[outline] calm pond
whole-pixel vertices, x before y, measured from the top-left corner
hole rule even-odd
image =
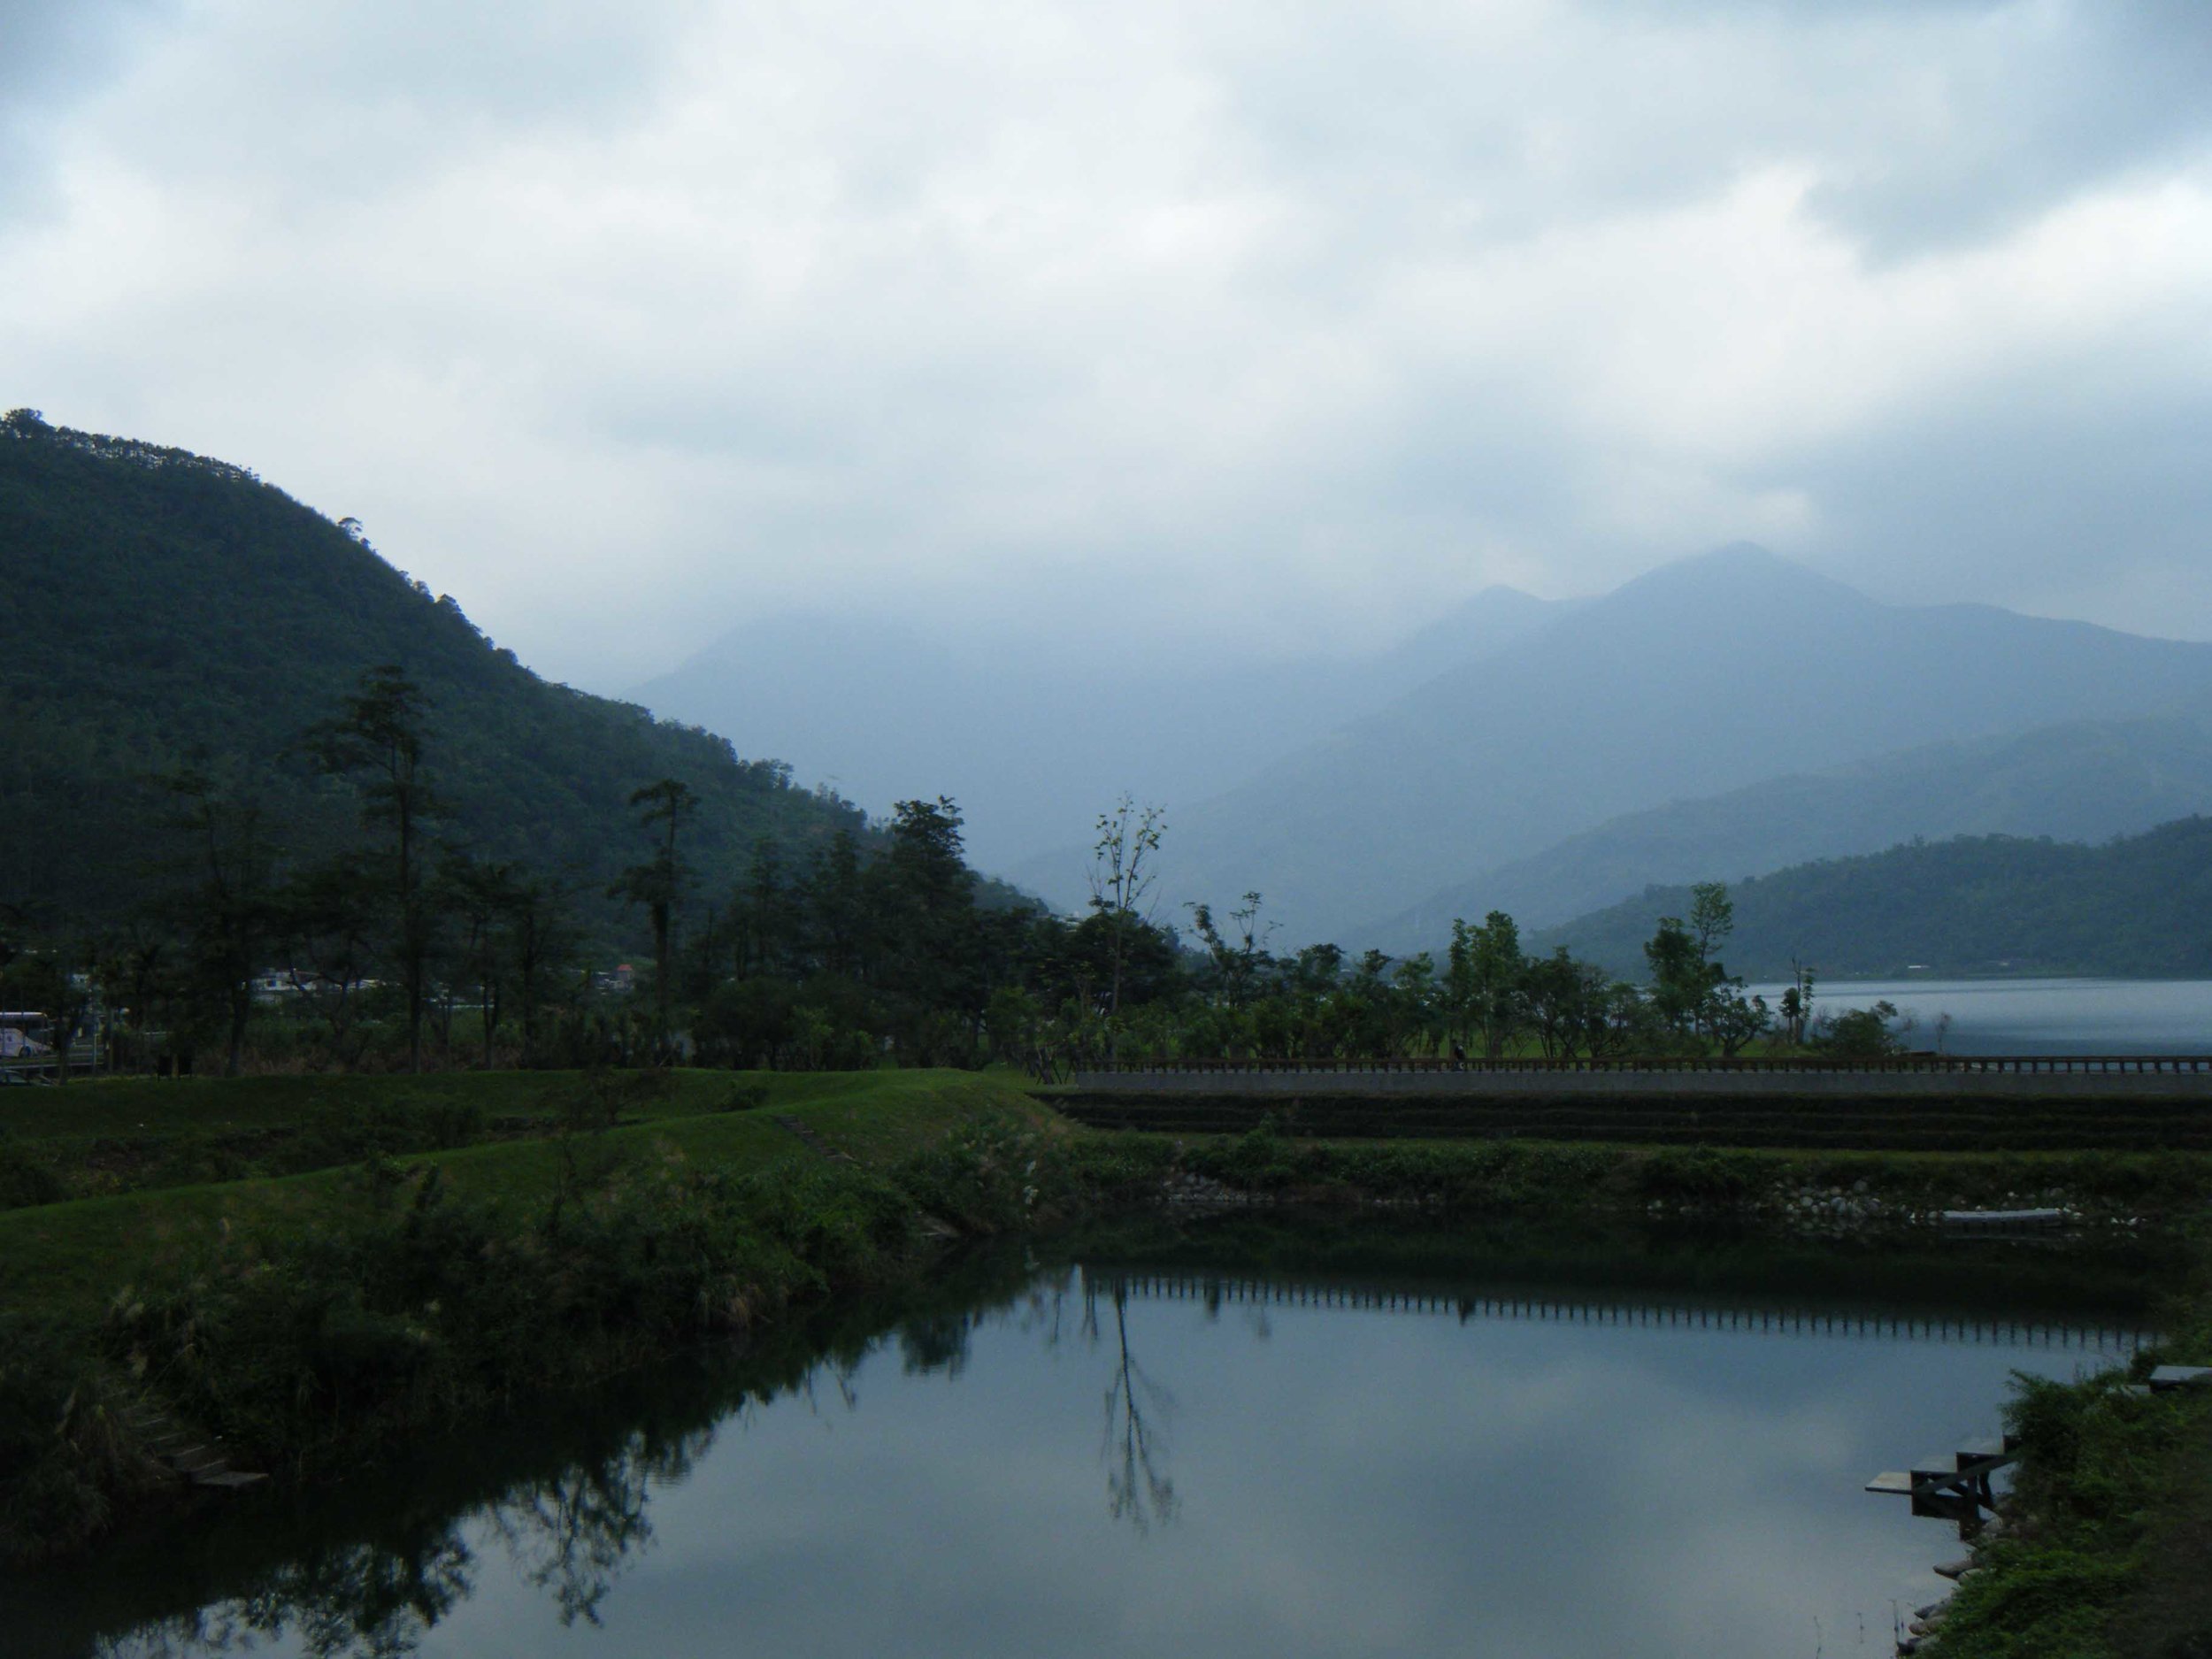
[[[1153,1222],[1063,1245],[1054,1257],[997,1254],[943,1276],[927,1305],[841,1310],[839,1326],[785,1333],[739,1359],[695,1360],[457,1442],[312,1501],[234,1500],[112,1551],[94,1569],[0,1586],[8,1655],[402,1654],[440,1655],[1678,1655],[1742,1659],[1890,1651],[1893,1617],[1943,1590],[1929,1567],[1959,1552],[1954,1529],[1860,1490],[1870,1475],[1993,1429],[2012,1370],[2066,1377],[2133,1340],[2139,1263],[2100,1269],[1961,1244],[1915,1259],[1742,1249],[1644,1239],[1532,1243],[1247,1215],[1181,1228]]]
[[[1816,1012],[1865,1008],[1886,999],[1910,1023],[1904,1036],[1909,1048],[1957,1053],[2016,1055],[2212,1053],[2212,980],[2016,979],[1907,979],[1821,982],[1816,987]],[[1783,987],[1769,985],[1751,987],[1776,1002]]]

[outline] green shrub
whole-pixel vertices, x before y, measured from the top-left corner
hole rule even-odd
[[[59,1202],[67,1195],[64,1181],[48,1163],[0,1131],[0,1210],[30,1207]]]
[[[1002,1233],[1026,1224],[1041,1204],[1064,1198],[1073,1172],[1036,1129],[1014,1118],[987,1114],[904,1161],[894,1174],[895,1184],[918,1208],[965,1232]]]
[[[37,1561],[77,1548],[106,1528],[119,1496],[142,1490],[162,1478],[159,1467],[126,1428],[119,1409],[123,1394],[106,1371],[90,1356],[67,1354],[35,1333],[0,1327],[0,1559]]]
[[[1231,1171],[1241,1184],[1263,1189],[1279,1187],[1293,1179],[1304,1148],[1297,1148],[1284,1135],[1276,1115],[1270,1110],[1233,1145],[1228,1159]]]
[[[871,1282],[898,1268],[917,1237],[911,1200],[899,1186],[857,1166],[796,1162],[746,1177],[688,1168],[678,1160],[643,1173],[630,1168],[573,1192],[563,1210],[520,1229],[484,1205],[450,1198],[433,1170],[368,1225],[303,1236],[272,1259],[242,1243],[224,1242],[200,1262],[183,1263],[112,1310],[104,1340],[117,1362],[142,1371],[181,1411],[274,1465],[342,1462],[402,1429],[449,1419],[547,1383],[595,1375],[701,1333],[741,1327],[794,1299]],[[1002,1191],[1005,1179],[984,1177],[975,1190]]]
[[[1937,1647],[1948,1659],[2117,1659],[2120,1651],[2114,1640],[2116,1613],[2135,1587],[2139,1576],[2133,1562],[2065,1548],[2004,1546],[1987,1553],[1985,1569],[1965,1580],[1949,1604]]]
[[[1651,1156],[1635,1167],[1635,1189],[1646,1198],[1711,1208],[1732,1207],[1743,1203],[1757,1187],[1762,1167],[1754,1160],[1703,1147],[1687,1150],[1665,1150]]]
[[[725,1112],[754,1110],[765,1106],[770,1099],[770,1090],[766,1083],[757,1080],[739,1080],[732,1083],[717,1109]]]
[[[445,1150],[472,1145],[486,1137],[486,1117],[480,1105],[474,1101],[449,1100],[435,1102],[420,1110],[419,1116],[432,1149]]]

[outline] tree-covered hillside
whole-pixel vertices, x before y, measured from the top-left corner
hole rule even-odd
[[[1880,977],[1918,967],[1941,973],[2079,973],[2132,977],[2212,976],[2212,818],[2191,817],[2100,846],[1993,835],[1902,845],[1879,854],[1806,864],[1732,886],[1736,926],[1725,954],[1730,970],[1757,979],[1786,977],[1793,959],[1816,968],[1824,977]],[[1562,944],[1629,979],[1644,974],[1643,946],[1661,916],[1687,916],[1693,898],[1688,887],[1651,887],[1637,898],[1593,913],[1542,935],[1544,947]]]
[[[150,868],[172,854],[171,803],[154,780],[199,755],[256,797],[296,854],[316,855],[355,833],[360,807],[352,785],[319,772],[299,746],[305,728],[334,714],[371,667],[399,664],[430,699],[426,779],[445,806],[436,830],[482,854],[574,882],[587,914],[613,915],[604,884],[648,852],[628,802],[633,790],[665,776],[683,780],[702,800],[690,854],[705,892],[727,891],[759,836],[803,845],[863,825],[851,805],[795,787],[780,763],[741,760],[724,739],[541,680],[480,634],[456,603],[394,570],[352,528],[333,524],[242,469],[170,449],[53,427],[22,411],[0,419],[0,901],[71,926],[115,918],[142,897]]]
[[[1719,795],[1676,803],[1612,819],[1527,858],[1448,887],[1408,911],[1342,941],[1352,948],[1379,947],[1395,955],[1443,949],[1454,919],[1502,909],[1529,927],[1555,927],[1655,885],[1688,884],[1725,872],[1731,880],[1821,859],[1867,854],[1914,839],[2000,834],[2096,843],[2212,809],[2212,724],[2177,714],[2124,720],[2079,720],[1984,739],[1922,745],[1824,772],[1793,772]]]

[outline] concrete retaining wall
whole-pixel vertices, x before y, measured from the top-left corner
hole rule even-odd
[[[1118,1096],[1510,1100],[1597,1099],[1835,1101],[1909,1100],[2147,1100],[2212,1102],[2212,1072],[1790,1072],[1709,1071],[1099,1071],[1078,1073],[1072,1081],[1080,1091]]]

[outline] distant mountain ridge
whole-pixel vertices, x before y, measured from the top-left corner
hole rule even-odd
[[[2094,842],[2212,810],[2212,729],[2195,720],[2175,717],[2128,721],[2075,722],[2006,736],[1926,745],[1824,772],[1786,776],[1702,800],[1677,803],[1617,818],[1469,881],[1455,884],[1374,928],[1355,930],[1344,942],[1401,956],[1443,947],[1455,918],[1476,918],[1501,908],[1530,927],[1550,927],[1657,885],[1743,879],[1801,863],[1861,853],[1910,841],[1993,833]]]
[[[1170,806],[1157,913],[1261,890],[1280,947],[1325,936],[1404,951],[1440,943],[1451,916],[1504,908],[1540,926],[1656,881],[1740,876],[1924,836],[1991,831],[2093,839],[2212,805],[2212,649],[1971,606],[1888,606],[1758,549],[1740,545],[1660,569],[1599,600],[1556,603],[1494,588],[1386,650],[1329,663],[1171,664],[1118,680],[1056,662],[1050,641],[992,657],[894,626],[782,623],[731,646],[740,679],[701,658],[697,690],[742,688],[756,725],[811,732],[877,766],[887,795],[959,797],[980,864],[1002,803],[1017,821],[999,844],[1066,822],[1072,839],[1009,872],[1071,910],[1082,904],[1089,820],[1125,787]],[[154,852],[165,803],[150,778],[203,748],[246,767],[288,830],[310,846],[350,835],[354,797],[306,766],[296,741],[376,663],[401,662],[432,696],[435,782],[451,803],[446,830],[486,854],[572,875],[602,910],[606,873],[638,855],[629,791],[662,775],[685,778],[707,801],[694,840],[704,890],[726,889],[757,837],[799,848],[843,828],[868,834],[861,811],[705,731],[541,680],[356,537],[239,468],[155,445],[71,432],[18,415],[0,420],[0,576],[11,602],[0,664],[12,764],[0,768],[0,900],[90,916],[112,904]]]
[[[898,798],[949,792],[963,806],[977,864],[1002,870],[1087,835],[1095,817],[1124,790],[1177,808],[1229,786],[1281,753],[1450,669],[1526,637],[1576,605],[1493,587],[1391,647],[1353,656],[1230,664],[1162,656],[1133,641],[1123,666],[1105,672],[1048,641],[921,629],[882,618],[795,615],[746,626],[631,695],[660,714],[729,733],[744,747],[777,753],[879,813]]]
[[[1997,835],[1911,843],[1875,854],[1811,863],[1730,886],[1736,928],[1719,953],[1730,972],[1757,980],[1787,978],[1793,961],[1813,966],[1823,979],[1887,978],[1914,969],[1937,974],[2088,975],[2147,978],[2212,977],[2212,818],[2193,817],[2100,846]],[[1630,980],[1645,975],[1641,947],[1663,916],[1688,915],[1688,887],[1661,887],[1532,937],[1533,949],[1561,945]]]
[[[1661,568],[1318,738],[1234,789],[1178,812],[1161,864],[1164,907],[1260,890],[1286,943],[1350,935],[1473,873],[1521,860],[1622,815],[1746,787],[1774,777],[1849,765],[1901,748],[1900,737],[1967,742],[2070,721],[2212,716],[2212,646],[2139,638],[2084,624],[2023,617],[1986,606],[1889,606],[1758,548],[1741,544]],[[1081,849],[1010,871],[1025,885],[1062,903],[1080,898]]]

